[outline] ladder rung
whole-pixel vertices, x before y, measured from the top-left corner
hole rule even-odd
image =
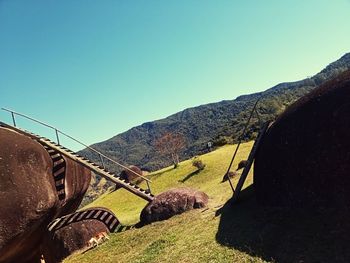
[[[63,160],[61,155],[59,154],[60,155],[55,156],[57,155],[53,156],[51,156],[51,159],[54,161],[52,162],[56,162],[60,160]]]
[[[60,164],[65,162],[66,161],[62,158],[57,158],[59,159],[55,161],[56,160],[53,160],[54,162],[54,167],[58,166],[56,165],[60,165]]]
[[[58,195],[59,200],[61,200],[65,198],[65,193],[62,193]]]
[[[56,185],[60,181],[58,180],[63,180],[65,175],[64,170],[65,170],[64,159],[61,157],[67,157],[74,161],[83,165],[92,171],[113,182],[119,181],[121,186],[127,190],[149,201],[152,200],[153,195],[141,188],[135,184],[131,183],[124,179],[120,178],[120,176],[108,171],[108,170],[101,166],[89,160],[88,158],[81,156],[73,151],[46,138],[13,126],[2,123],[0,123],[1,126],[10,128],[23,134],[28,136],[35,141],[38,141],[47,151],[54,162],[53,173]],[[63,191],[64,185],[57,185],[57,192]],[[65,193],[59,194],[59,200],[65,198]],[[59,189],[63,188],[62,190]]]
[[[56,190],[59,191],[63,190],[64,188],[65,190],[65,185],[63,184],[59,184],[61,185],[56,186]]]
[[[65,170],[64,169],[60,170],[57,174],[56,172],[56,176],[55,174],[54,177],[55,182],[57,182],[65,179],[65,172],[64,174]]]

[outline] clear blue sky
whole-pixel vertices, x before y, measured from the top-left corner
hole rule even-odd
[[[198,1],[184,0],[169,1],[65,0],[58,1],[50,0],[0,0],[0,107],[7,107],[30,115],[56,126],[89,144],[104,140],[144,122],[162,118],[186,108],[227,99],[233,99],[239,95],[265,90],[280,82],[298,80],[316,73],[328,64],[350,51],[350,0],[344,0],[260,0]],[[0,120],[10,122],[9,116],[4,112],[0,112]],[[26,122],[19,120],[19,124],[25,126]]]

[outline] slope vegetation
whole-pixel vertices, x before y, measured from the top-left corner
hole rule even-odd
[[[223,204],[232,194],[228,183],[220,183],[228,167],[233,151],[234,145],[225,146],[215,151],[200,156],[200,158],[206,165],[204,170],[197,172],[196,168],[192,166],[192,159],[181,162],[177,169],[173,169],[172,167],[168,167],[150,174],[148,177],[152,180],[151,189],[155,195],[172,188],[181,187],[192,187],[205,192],[210,196],[210,205],[215,206]],[[142,199],[137,197],[123,189],[120,189],[112,193],[108,192],[103,195],[92,203],[86,207],[101,206],[109,208],[115,213],[122,223],[127,225],[137,223],[139,219],[139,215],[142,209],[147,203]],[[252,142],[241,145],[240,151],[241,153],[234,164],[237,169],[237,160],[247,158]],[[145,184],[141,184],[142,188],[146,188]]]
[[[225,173],[234,149],[231,144],[199,157],[206,165],[205,169],[197,173],[196,168],[192,166],[192,160],[183,161],[177,169],[167,168],[151,174],[153,192],[157,194],[171,188],[187,186],[206,192],[210,197],[208,209],[196,210],[174,217],[169,220],[152,224],[139,229],[133,229],[111,235],[111,240],[102,245],[98,248],[81,255],[72,256],[66,262],[121,262],[211,262],[232,262],[232,257],[251,259],[251,257],[243,253],[223,246],[215,240],[220,217],[214,215],[233,194],[228,183],[221,183],[222,178]],[[102,206],[107,207],[113,211],[124,225],[138,223],[139,215],[146,202],[122,189],[111,193],[106,193],[88,206]],[[242,144],[240,153],[232,168],[236,168],[239,160],[247,158],[252,142]],[[252,175],[247,179],[247,185],[251,185]],[[257,258],[257,262],[262,261]]]
[[[93,145],[93,147],[122,162],[131,165],[136,165],[149,170],[156,170],[171,164],[169,160],[159,155],[153,146],[156,139],[166,132],[175,132],[183,135],[186,142],[186,146],[181,153],[181,159],[187,159],[197,154],[201,154],[205,149],[208,141],[220,141],[220,137],[229,137],[228,140],[236,141],[246,120],[248,114],[257,98],[263,96],[259,105],[258,110],[263,120],[273,119],[289,105],[322,83],[329,79],[350,68],[350,52],[337,61],[332,63],[319,73],[312,77],[299,81],[279,84],[263,92],[247,95],[240,96],[234,100],[227,100],[186,109],[182,111],[160,120],[145,123],[129,130],[110,139]],[[247,136],[246,140],[251,140],[257,135],[257,119],[254,119]],[[87,150],[83,150],[81,154],[96,162],[100,162],[99,158]],[[114,171],[116,167],[107,163],[109,170]]]
[[[286,210],[259,206],[256,201],[252,185],[252,174],[249,175],[240,199],[239,203],[232,205],[228,201],[232,194],[230,187],[227,182],[221,183],[222,177],[226,170],[233,151],[233,146],[225,146],[215,151],[199,157],[206,165],[205,169],[196,174],[190,160],[182,162],[177,169],[167,168],[152,174],[154,192],[159,193],[169,188],[181,186],[187,186],[199,189],[206,192],[210,197],[208,209],[194,210],[174,217],[168,220],[151,224],[138,229],[134,228],[117,233],[111,234],[110,240],[98,247],[83,254],[76,254],[65,260],[66,263],[86,262],[126,262],[130,263],[161,262],[264,262],[350,262],[350,253],[348,246],[350,239],[350,226],[347,221],[350,215],[350,211],[338,211],[334,209],[323,211],[313,212],[302,210]],[[103,195],[89,206],[104,206],[112,209],[124,224],[135,224],[138,220],[140,211],[145,205],[144,201],[131,195],[123,190]],[[232,168],[236,169],[238,160],[247,158],[252,142],[244,143],[238,155],[237,161]]]
[[[319,73],[312,77],[299,81],[279,84],[263,92],[241,96],[233,100],[228,100],[187,109],[160,120],[144,123],[110,139],[93,145],[93,147],[113,158],[127,165],[136,165],[146,170],[156,170],[171,164],[169,159],[159,154],[155,148],[155,141],[167,132],[175,132],[183,135],[185,142],[185,147],[180,153],[180,159],[184,160],[205,152],[207,143],[211,141],[216,145],[221,145],[227,142],[236,143],[255,101],[261,96],[261,99],[257,109],[261,117],[262,121],[273,120],[289,105],[319,85],[350,68],[350,52],[337,61],[332,63]],[[88,203],[111,185],[97,177],[91,184],[91,188],[83,203]],[[254,117],[244,139],[248,141],[255,138],[258,132],[258,119]],[[100,163],[99,157],[86,149],[79,153],[96,163]],[[119,173],[120,169],[111,163],[105,162],[108,170]]]

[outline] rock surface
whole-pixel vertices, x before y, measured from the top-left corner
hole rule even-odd
[[[176,188],[162,193],[156,196],[153,201],[148,204],[142,211],[140,216],[140,220],[141,224],[148,224],[157,221],[165,220],[177,214],[180,214],[186,211],[197,208],[201,208],[206,206],[208,202],[208,196],[203,192],[199,191],[189,188]]]
[[[132,165],[127,168],[131,169],[129,170],[126,169],[124,170],[120,173],[120,177],[128,181],[128,182],[132,182],[136,184],[138,184],[142,182],[144,180],[135,174],[136,173],[140,175],[142,176],[142,171],[139,167]],[[135,173],[131,172],[130,170],[131,170],[135,172]]]
[[[135,174],[136,173],[142,176],[142,171],[139,167],[132,165],[131,164],[128,168],[131,170],[124,169],[120,174],[120,177],[128,182],[132,182],[134,184],[139,185],[143,180],[143,179]],[[115,188],[115,190],[122,188],[120,185],[116,185]],[[134,171],[135,173],[131,172],[130,170]]]
[[[82,221],[74,222],[68,224],[63,227],[51,232],[47,231],[44,240],[43,253],[46,263],[56,263],[60,262],[65,258],[70,255],[74,252],[78,250],[85,249],[89,249],[88,242],[90,238],[94,237],[99,233],[104,232],[109,233],[107,226],[102,222],[98,220],[94,219],[87,219]],[[103,210],[107,211],[112,214],[113,214],[110,210],[103,208],[98,208],[99,210]],[[94,210],[94,208],[86,210]]]
[[[42,145],[28,137],[8,129],[4,128],[0,128],[0,246],[0,262],[39,262],[40,254],[39,249],[42,237],[47,225],[56,217],[75,211],[79,205],[88,186],[90,181],[91,172],[83,167],[64,157],[65,172],[62,174],[65,182],[64,190],[60,190],[60,193],[65,192],[60,198],[53,174],[54,164],[52,159],[49,154]]]
[[[231,171],[229,172],[223,176],[222,182],[224,182],[228,180],[228,178],[232,179],[240,174],[236,171]]]
[[[350,71],[347,72],[321,86],[289,107],[268,130],[256,156],[254,171],[254,184],[258,200],[264,204],[276,206],[316,207],[320,205],[325,206],[350,206],[350,200]]]

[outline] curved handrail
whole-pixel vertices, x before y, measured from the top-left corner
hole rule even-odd
[[[74,141],[81,145],[98,154],[101,159],[101,160],[104,167],[103,159],[100,157],[102,157],[123,168],[124,169],[129,171],[141,178],[145,180],[147,184],[152,182],[152,181],[145,177],[137,173],[128,167],[109,157],[104,154],[80,141],[69,135],[54,127],[39,120],[33,118],[21,113],[16,112],[12,110],[4,108],[0,108],[3,110],[11,113],[13,120],[14,125],[16,128],[15,115],[17,115],[23,117],[32,121],[40,124],[44,126],[52,129],[55,130],[58,145],[59,144],[59,138],[58,134],[61,134]]]

